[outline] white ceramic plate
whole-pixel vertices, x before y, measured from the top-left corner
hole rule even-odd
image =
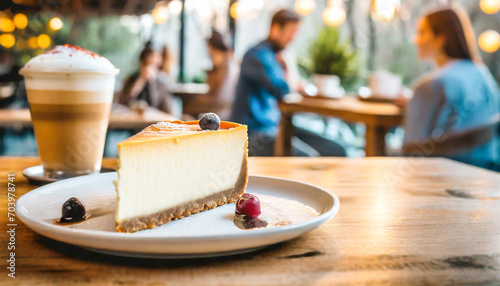
[[[111,226],[103,227],[104,217],[86,220],[86,229],[79,229],[53,224],[54,220],[61,215],[61,206],[70,197],[78,197],[86,206],[88,210],[95,206],[114,206],[116,202],[116,193],[113,182],[117,177],[115,172],[63,180],[33,190],[19,198],[16,204],[16,215],[32,230],[52,239],[109,254],[138,257],[178,258],[218,256],[246,252],[295,238],[312,230],[333,218],[339,210],[339,201],[336,196],[316,186],[295,181],[266,177],[250,176],[246,192],[254,194],[298,201],[319,213],[302,222],[268,228],[245,230],[237,228],[232,221],[234,213],[234,203],[190,216],[155,228],[132,233],[118,233],[113,231]],[[111,212],[107,220],[111,219]]]

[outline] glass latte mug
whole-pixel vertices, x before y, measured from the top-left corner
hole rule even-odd
[[[105,139],[114,92],[115,77],[118,72],[106,59],[82,49],[65,45],[56,47],[53,51],[59,48],[63,50],[52,57],[48,54],[41,55],[31,60],[20,72],[24,76],[30,112],[39,153],[42,162],[45,177],[54,178],[65,178],[96,173],[100,170],[102,161]],[[95,69],[98,65],[94,62],[94,66],[87,67],[85,63],[85,57],[91,57],[99,60],[106,64],[108,68]],[[58,63],[65,58],[78,58],[74,65],[70,59],[65,65]],[[33,60],[44,56],[44,62],[42,66]]]

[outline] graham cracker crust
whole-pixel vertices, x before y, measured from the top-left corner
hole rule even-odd
[[[245,191],[248,180],[248,163],[246,155],[243,161],[238,179],[234,187],[230,189],[222,191],[212,195],[168,209],[148,215],[126,220],[120,223],[117,223],[116,230],[119,232],[134,232],[150,228],[154,228],[158,226],[184,217],[211,209],[226,204],[236,201]]]

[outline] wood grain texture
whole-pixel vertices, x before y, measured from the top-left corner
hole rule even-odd
[[[395,285],[424,284],[428,285],[471,284],[500,285],[500,174],[439,158],[374,158],[352,159],[330,158],[250,158],[249,166],[251,174],[293,179],[318,185],[338,195],[341,203],[340,210],[335,218],[321,227],[299,238],[253,253],[222,258],[186,260],[158,260],[121,258],[98,254],[42,237],[28,229],[20,221],[16,234],[17,279],[8,279],[6,268],[2,267],[0,285],[35,285],[42,284],[71,285],[334,285]],[[22,177],[21,169],[41,163],[37,158],[16,158],[0,157],[0,201],[2,265],[6,265],[6,181],[8,172],[16,172],[17,197],[35,188]],[[116,159],[104,159],[104,167],[116,166]]]
[[[304,97],[292,95],[284,101],[278,104],[283,116],[289,117],[295,113],[306,112],[314,113],[326,116],[336,117],[347,122],[364,123],[367,128],[366,144],[365,149],[367,156],[381,156],[385,155],[385,135],[389,127],[397,126],[402,124],[403,116],[403,111],[393,103],[385,103],[365,101],[360,100],[355,97],[349,96],[337,99],[329,99]],[[284,147],[290,144],[291,136],[286,136],[290,132],[280,132],[275,148],[276,155],[291,156],[291,149]],[[287,125],[287,121],[280,121],[280,129],[288,129]]]

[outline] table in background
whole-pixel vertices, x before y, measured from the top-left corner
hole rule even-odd
[[[297,95],[289,96],[284,101],[279,103],[279,107],[282,113],[279,133],[275,145],[275,155],[280,156],[292,156],[291,138],[293,134],[292,118],[295,113],[306,112],[315,113],[321,115],[335,117],[347,122],[362,123],[366,124],[366,147],[365,145],[366,156],[380,156],[385,155],[385,136],[389,128],[402,124],[403,115],[400,108],[392,103],[388,103],[372,102],[364,100],[360,100],[353,96],[347,96],[337,99],[304,97]]]
[[[191,95],[204,94],[208,92],[209,88],[208,84],[204,83],[177,83],[168,88],[170,89],[169,90],[172,94],[181,96],[184,95]]]
[[[110,115],[109,128],[112,129],[142,129],[152,124],[162,121],[173,120],[178,120],[174,116],[158,109],[152,107],[148,107],[141,113],[137,111],[132,110],[126,106],[122,105],[114,104]]]
[[[204,83],[177,83],[170,87],[169,86],[169,91],[174,95],[179,97],[182,101],[183,107],[187,106],[188,103],[195,98],[200,96],[204,96],[208,93],[209,89],[209,85]]]
[[[358,159],[336,158],[271,158],[249,158],[249,171],[251,175],[263,175],[297,180],[318,185],[336,194],[340,200],[340,210],[335,218],[312,232],[295,239],[257,252],[229,257],[186,260],[163,260],[124,258],[99,254],[41,237],[19,222],[16,231],[16,279],[9,279],[5,267],[1,280],[13,285],[53,284],[58,285],[166,285],[335,285],[399,285],[420,284],[437,285],[461,283],[466,284],[500,284],[500,174],[440,158],[362,158]],[[6,233],[7,172],[16,173],[16,198],[33,189],[21,174],[23,168],[40,164],[37,158],[14,158],[0,157],[0,200],[2,223],[0,227],[2,247],[6,247],[8,240]],[[445,191],[456,187],[470,191],[466,197],[451,196]],[[116,167],[116,159],[104,159],[104,167]],[[5,248],[0,259],[5,263],[7,252]]]
[[[176,118],[169,114],[157,109],[149,107],[142,113],[134,111],[123,105],[113,104],[110,116],[109,125],[109,129],[141,129],[160,121],[169,120],[175,120]],[[0,127],[32,127],[32,124],[29,109],[0,109]]]

